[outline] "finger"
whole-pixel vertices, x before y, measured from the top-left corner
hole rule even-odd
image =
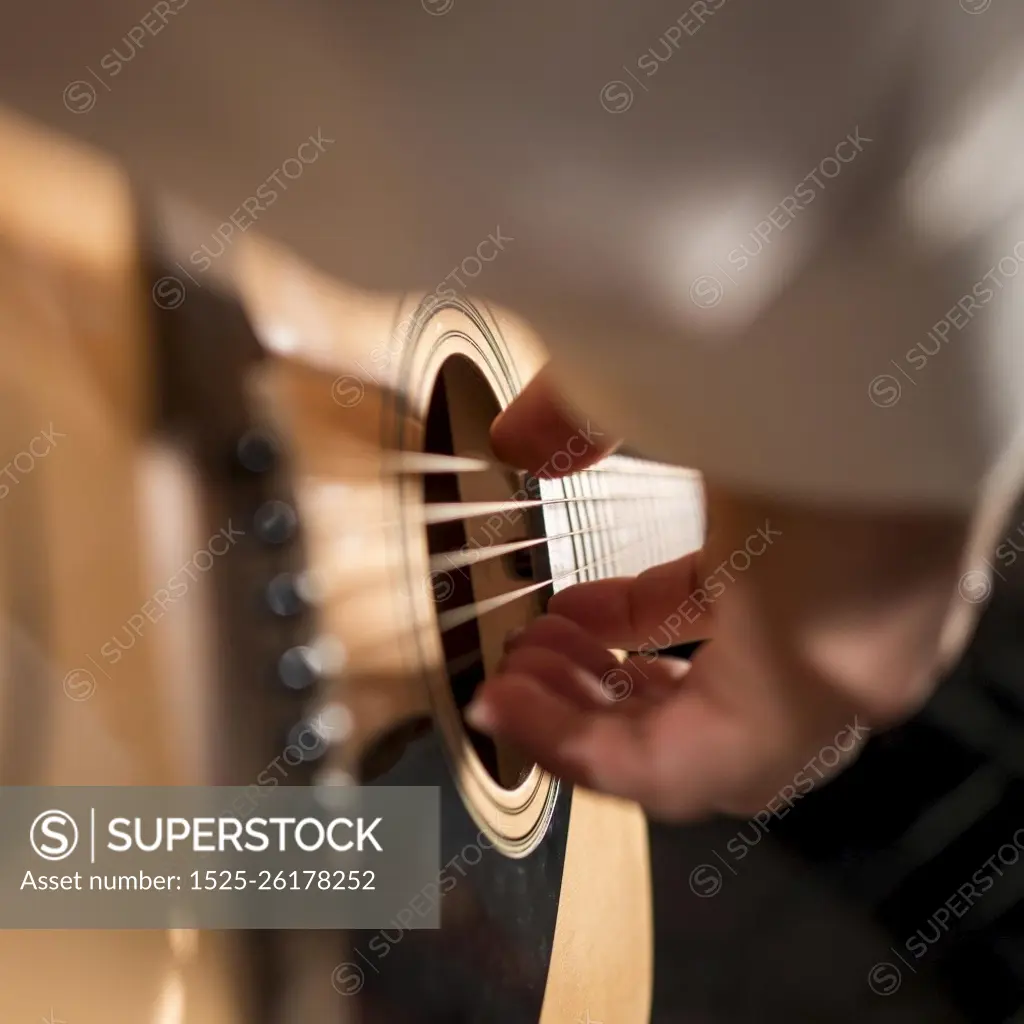
[[[697,652],[678,695],[653,708],[647,717],[647,739],[653,751],[661,751],[661,758],[651,773],[652,785],[641,787],[634,798],[643,801],[656,816],[688,821],[708,810],[750,816],[777,800],[793,802],[830,775],[825,749],[842,757],[831,745],[838,741],[838,751],[848,751],[856,744],[850,729],[858,722],[851,704],[810,678],[781,680],[763,660],[751,660],[740,637],[731,635]]]
[[[636,681],[636,689],[641,692],[648,692],[653,696],[661,697],[666,694],[676,692],[692,669],[692,663],[685,659],[659,655],[653,658],[648,656],[632,655],[625,659],[621,666],[630,671]]]
[[[693,820],[713,812],[754,813],[777,797],[793,799],[807,791],[793,783],[802,771],[809,779],[824,742],[849,730],[848,709],[839,702],[807,709],[807,701],[785,699],[775,687],[759,688],[740,701],[726,697],[743,688],[737,680],[750,666],[729,663],[720,644],[700,651],[677,694],[634,715],[580,709],[527,675],[498,676],[486,683],[470,711],[483,730],[510,740],[543,766],[568,781],[640,802],[653,816],[669,820]]]
[[[667,712],[657,708],[640,717],[581,709],[531,676],[508,674],[489,679],[467,711],[467,719],[477,730],[506,738],[543,767],[567,781],[642,803],[648,810],[665,818],[682,819],[700,816],[713,810],[716,791],[706,769],[742,755],[745,746],[731,722],[696,695],[682,694],[672,704],[688,703],[686,715],[673,708],[677,726],[681,726],[669,749],[656,746],[654,739]]]
[[[552,693],[557,694],[576,707],[582,709],[595,709],[609,703],[603,692],[601,679],[562,653],[545,647],[520,646],[506,653],[498,665],[498,675],[530,676]]]
[[[667,686],[674,689],[686,679],[692,669],[692,662],[686,659],[660,655],[653,660],[634,655],[626,659],[625,664],[632,666],[642,667],[643,671],[652,682],[662,686]]]
[[[573,621],[607,647],[644,651],[707,638],[711,632],[711,598],[705,590],[696,586],[700,552],[695,552],[676,560],[650,569],[635,577],[623,577],[582,583],[565,589],[552,597],[548,605],[550,613]]]
[[[651,703],[659,703],[677,692],[690,667],[690,663],[680,659],[658,657],[653,659],[645,657],[633,656],[607,670],[600,678],[600,686],[603,697],[621,713],[634,715],[644,713]]]
[[[505,674],[487,680],[467,710],[465,719],[476,729],[489,735],[502,737],[514,743],[526,755],[554,774],[568,781],[601,788],[592,773],[592,766],[605,748],[614,748],[616,743],[608,734],[629,727],[616,722],[629,723],[631,719],[595,710],[581,709],[530,675]]]
[[[617,441],[569,411],[552,381],[550,371],[546,367],[528,384],[517,398],[496,418],[491,427],[491,442],[495,453],[499,459],[541,477],[555,477],[580,470],[594,464],[614,449]]]
[[[622,662],[596,639],[575,623],[559,616],[547,615],[534,621],[506,641],[506,656],[499,665],[499,673],[510,671],[519,674],[530,674],[528,667],[524,662],[510,658],[510,654],[526,649],[546,649],[562,655],[587,673],[592,681],[591,692],[597,688],[602,699],[599,704],[618,704],[628,698],[637,698],[625,709],[632,712],[638,699],[662,699],[676,689],[690,667],[690,663],[682,659],[637,657],[629,658]]]
[[[524,646],[545,647],[563,654],[597,678],[618,666],[618,660],[602,643],[576,623],[564,617],[549,614],[539,617],[506,642],[506,651],[512,651]]]

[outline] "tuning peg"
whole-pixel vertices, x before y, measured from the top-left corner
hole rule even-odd
[[[266,502],[258,508],[254,516],[254,528],[258,537],[265,543],[275,545],[282,545],[293,538],[298,528],[298,516],[294,508],[286,502],[274,499]]]
[[[279,659],[277,668],[279,680],[290,690],[299,691],[309,690],[322,678],[322,667],[315,650],[307,646],[295,646],[284,652]]]
[[[279,455],[279,448],[274,438],[264,431],[258,429],[254,429],[245,433],[236,444],[235,456],[239,465],[249,472],[256,474],[264,474],[273,469],[277,463]]]
[[[327,676],[337,675],[343,669],[346,662],[346,654],[344,646],[335,638],[327,636],[319,639],[311,646],[296,646],[289,649],[280,657],[278,664],[278,676],[282,683],[291,690],[305,691]]]
[[[286,572],[277,575],[266,585],[265,596],[267,604],[274,615],[284,618],[297,616],[305,610],[308,604],[301,574]]]

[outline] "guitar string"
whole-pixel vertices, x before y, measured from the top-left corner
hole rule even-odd
[[[453,456],[429,452],[396,451],[385,453],[379,461],[366,460],[366,466],[375,465],[389,472],[400,475],[428,475],[436,473],[470,473],[496,470],[517,475],[527,475],[523,469],[498,460],[473,456]],[[619,475],[626,477],[642,477],[646,479],[694,479],[700,476],[698,471],[687,468],[611,455],[606,457],[598,464],[575,471],[575,475],[584,474]],[[658,472],[651,472],[651,467],[657,467]]]
[[[558,574],[510,592],[443,612],[437,613],[439,632],[443,634],[537,591],[550,584],[574,577],[587,570],[616,558],[624,551],[645,540],[645,538],[638,538],[633,541],[620,546],[608,556],[593,560],[572,570]]]
[[[378,478],[382,474],[399,477],[406,476],[461,475],[497,471],[519,479],[557,480],[572,477],[592,476],[596,478],[615,477],[631,483],[638,480],[672,483],[694,482],[702,479],[699,471],[657,463],[634,462],[623,457],[611,456],[592,466],[568,473],[539,477],[522,469],[500,461],[471,456],[453,456],[424,452],[394,452],[363,458],[348,456],[318,458],[317,466],[351,477],[365,476]],[[657,467],[653,473],[650,467]]]
[[[439,552],[431,555],[429,565],[431,572],[435,572],[459,569],[541,545],[548,542],[567,540],[577,537],[589,538],[593,536],[640,525],[635,523],[617,523],[568,531],[561,533],[494,545],[484,545],[466,550],[468,545],[445,552]],[[652,526],[664,519],[648,519],[642,526]]]
[[[668,501],[677,496],[666,494],[623,494],[625,495],[579,496],[568,495],[552,498],[518,501],[510,500],[487,502],[439,502],[424,504],[414,521],[428,526],[447,522],[515,511],[522,511],[559,505],[571,505],[627,502],[641,500]]]
[[[508,499],[489,502],[438,502],[422,504],[399,519],[382,520],[377,523],[381,529],[403,528],[412,525],[428,526],[495,515],[505,515],[556,506],[567,506],[635,503],[641,500],[674,504],[680,508],[692,508],[699,503],[684,493],[645,494],[582,496],[566,495],[553,498],[518,501]],[[317,506],[322,514],[331,513],[332,504],[349,515],[352,511],[353,503],[352,493],[333,492],[327,489],[339,486],[331,482],[317,497]],[[700,518],[699,513],[686,518]]]
[[[430,563],[432,571],[463,567],[481,561],[553,541],[579,537],[590,538],[596,535],[631,528],[646,529],[648,536],[639,536],[599,558],[593,559],[576,568],[527,585],[514,591],[438,613],[438,627],[442,634],[531,594],[550,584],[575,577],[588,570],[617,559],[623,552],[645,542],[649,544],[658,539],[660,531],[650,529],[663,521],[661,516],[641,523],[625,523],[586,528],[489,547],[486,554],[462,551],[434,554]],[[419,522],[426,525],[466,520],[486,515],[543,508],[557,505],[566,506],[597,505],[610,502],[669,501],[680,498],[679,486],[670,486],[665,493],[608,495],[568,495],[524,501],[507,500],[491,502],[440,502],[420,506]],[[468,457],[435,455],[431,453],[401,453],[393,460],[386,460],[384,465],[403,473],[422,476],[431,473],[476,472],[497,469],[522,475],[521,471],[502,463]],[[696,472],[667,466],[662,474],[648,474],[638,469],[631,472],[616,472],[617,467],[592,468],[570,475],[577,479],[586,475],[616,475],[624,479],[691,484],[700,477]],[[462,561],[441,566],[441,560],[454,554]]]
[[[654,544],[661,535],[660,531],[650,532],[649,528],[668,521],[667,517],[661,517],[641,522],[623,522],[586,528],[501,544],[482,546],[467,551],[462,548],[431,554],[427,569],[431,575],[440,572],[448,573],[459,572],[475,564],[485,562],[504,555],[555,541],[569,541],[578,537],[586,539],[600,535],[620,532],[630,529],[644,529],[647,535],[637,538]],[[309,594],[311,600],[322,601],[339,592],[335,585],[338,581],[351,579],[351,565],[347,563],[336,571],[329,571],[323,567],[318,570],[309,570],[300,574],[301,586],[304,592]],[[618,554],[618,549],[609,552],[608,561]],[[688,552],[682,551],[675,557],[679,557]]]
[[[586,527],[557,534],[491,546],[487,549],[436,553],[430,558],[430,569],[434,572],[460,568],[550,542],[581,537],[587,539],[632,528],[643,531],[641,535],[598,558],[589,561],[573,570],[527,585],[514,591],[439,613],[439,628],[442,633],[457,627],[530,594],[552,583],[576,576],[588,570],[615,560],[624,551],[645,541],[652,549],[666,539],[661,527],[669,517],[646,517],[643,523],[628,522]],[[644,501],[671,500],[673,494],[628,495],[566,495],[551,499],[539,499],[527,502],[449,502],[423,506],[423,518],[425,523],[438,523],[469,519],[497,512],[541,508],[553,505],[576,505],[615,501]]]
[[[449,675],[455,675],[474,667],[483,664],[484,656],[484,652],[480,647],[453,658],[445,663],[444,668]]]

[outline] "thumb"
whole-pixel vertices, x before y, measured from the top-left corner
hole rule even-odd
[[[503,461],[526,470],[538,477],[555,477],[578,471],[592,465],[615,449],[619,441],[571,411],[554,384],[549,368],[545,366],[491,425],[491,441],[496,456]]]

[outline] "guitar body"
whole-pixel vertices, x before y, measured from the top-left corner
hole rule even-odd
[[[117,169],[5,116],[0,123],[6,153],[0,197],[0,411],[9,494],[0,503],[0,783],[16,784],[431,785],[442,791],[442,929],[410,931],[407,919],[377,933],[32,932],[0,934],[0,1015],[6,1020],[64,1019],[75,1024],[290,1024],[293,1020],[641,1024],[649,1019],[652,973],[650,886],[645,819],[635,806],[570,787],[465,728],[460,711],[500,655],[504,634],[539,613],[550,590],[687,551],[700,544],[699,483],[676,473],[645,474],[641,497],[673,500],[680,526],[648,551],[644,529],[613,545],[625,524],[609,519],[640,472],[631,460],[611,460],[602,473],[530,485],[488,461],[487,426],[545,361],[542,347],[522,324],[463,295],[445,299],[369,295],[328,280],[265,241],[247,234],[204,271],[189,259],[211,228],[177,207],[139,204]]]

